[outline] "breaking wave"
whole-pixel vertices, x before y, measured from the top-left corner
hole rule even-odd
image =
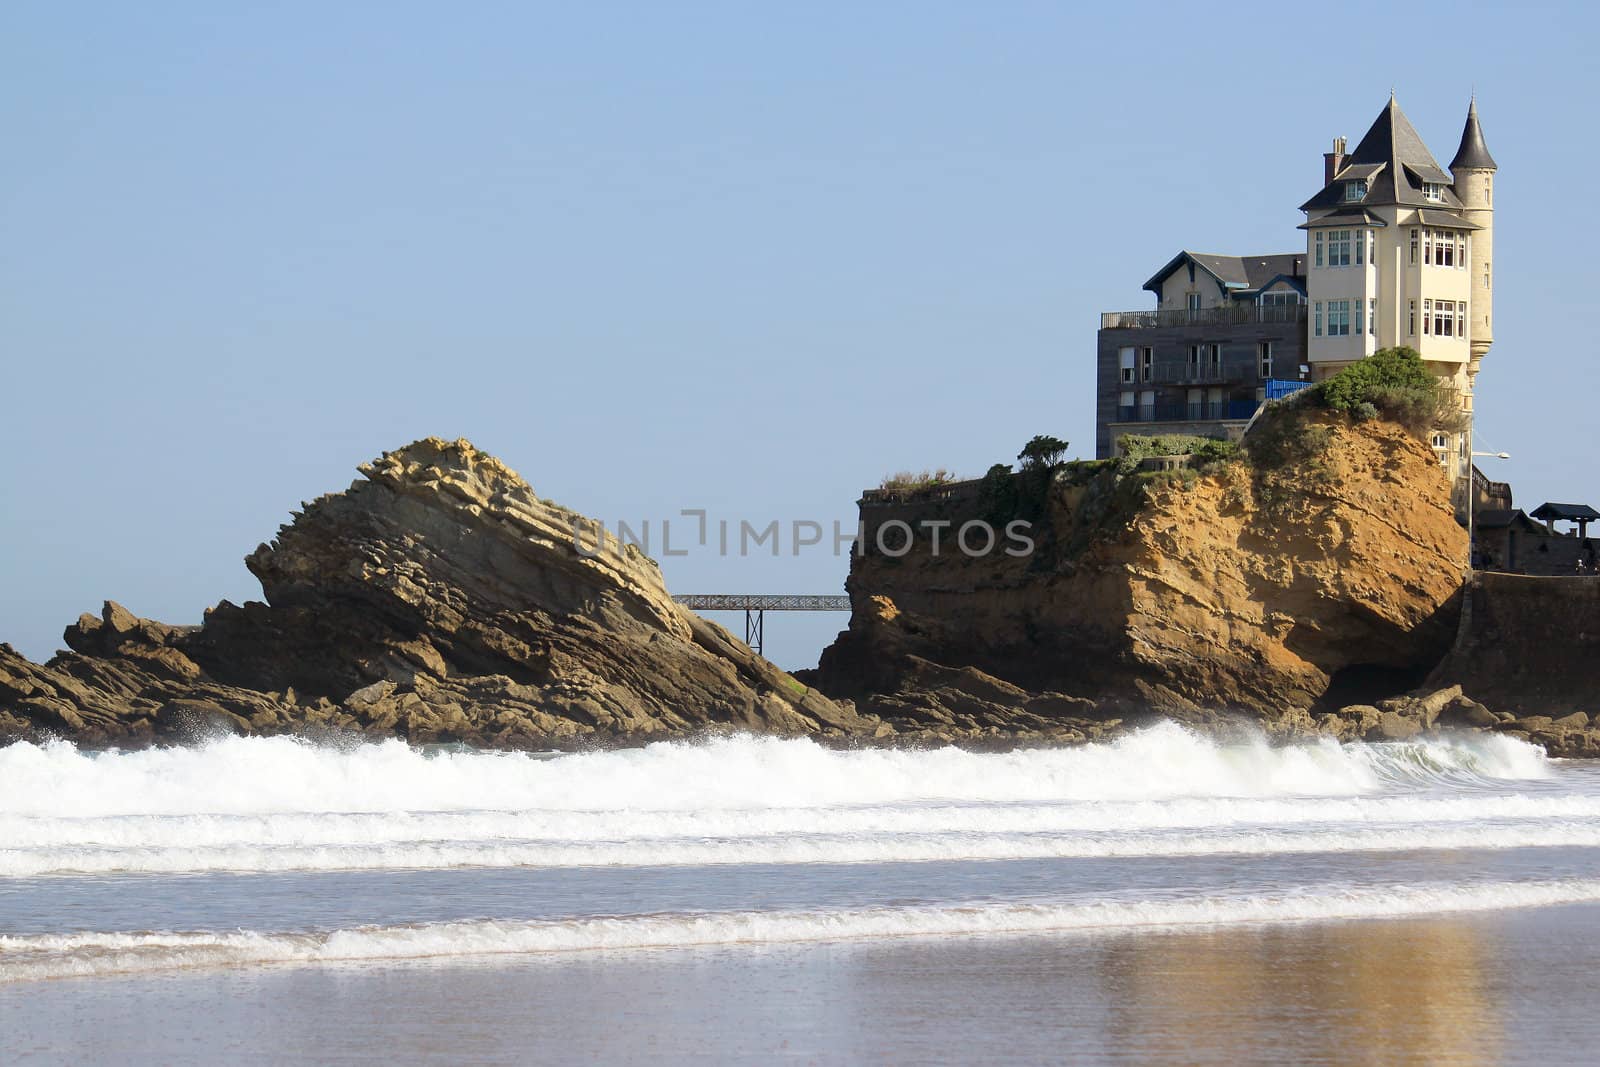
[[[793,911],[722,912],[585,918],[553,921],[483,921],[351,928],[328,932],[135,932],[0,936],[0,982],[258,964],[317,964],[694,947],[954,936],[1056,935],[1082,932],[1431,915],[1600,901],[1600,880],[1569,879],[1534,882],[1321,887],[1293,892],[1174,899]]]
[[[505,866],[841,863],[1560,845],[1600,846],[1600,797],[1537,790],[1550,769],[1541,750],[1509,738],[1475,735],[1391,744],[1223,744],[1164,723],[1108,744],[985,754],[952,749],[836,751],[806,741],[744,737],[553,757],[456,750],[420,751],[394,741],[331,749],[291,739],[228,738],[200,747],[91,754],[64,743],[0,748],[0,878],[73,873],[331,870]]]

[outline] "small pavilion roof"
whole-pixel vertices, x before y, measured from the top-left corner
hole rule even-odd
[[[1577,504],[1546,502],[1532,512],[1532,517],[1542,520],[1561,520],[1583,522],[1600,520],[1600,512],[1585,504]]]

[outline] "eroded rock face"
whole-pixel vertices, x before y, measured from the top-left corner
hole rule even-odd
[[[51,733],[93,743],[130,743],[157,737],[191,738],[215,730],[268,733],[313,729],[520,748],[677,736],[718,727],[825,736],[872,733],[877,724],[816,693],[671,600],[654,561],[610,538],[597,543],[597,526],[536,495],[511,469],[467,443],[429,438],[372,461],[347,491],[319,499],[246,560],[265,590],[265,603],[218,604],[199,627],[172,627],[135,617],[114,602],[66,629],[68,651],[39,666],[0,644],[0,737]]]
[[[1450,508],[1448,483],[1431,450],[1397,425],[1302,414],[1291,435],[1283,426],[1253,438],[1251,461],[1199,476],[1155,476],[1144,486],[1143,501],[1129,504],[1132,483],[1109,470],[1069,470],[1052,483],[1032,556],[933,554],[924,540],[900,560],[872,552],[853,560],[848,586],[855,605],[851,627],[823,656],[816,684],[899,726],[909,716],[954,715],[957,722],[983,729],[1000,712],[951,695],[976,689],[930,673],[930,663],[1016,686],[1023,709],[1067,708],[1062,695],[1092,701],[1098,718],[1164,714],[1210,726],[1239,714],[1285,734],[1316,729],[1307,713],[1403,692],[1422,681],[1454,637],[1467,539]],[[959,525],[967,515],[939,513]]]

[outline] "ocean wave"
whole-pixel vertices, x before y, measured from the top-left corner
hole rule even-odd
[[[1103,744],[991,754],[959,750],[830,750],[807,740],[738,737],[537,759],[518,753],[464,751],[424,752],[393,741],[333,749],[288,738],[225,738],[200,747],[100,753],[80,750],[68,743],[16,743],[0,749],[0,814],[54,817],[344,812],[497,811],[604,812],[825,808],[914,803],[1003,803],[1155,800],[1188,797],[1358,796],[1388,789],[1433,784],[1463,786],[1547,777],[1550,769],[1541,750],[1513,739],[1480,734],[1400,743],[1342,745],[1328,740],[1276,747],[1265,742],[1220,743],[1167,723]]]
[[[1571,879],[1530,882],[1321,887],[1277,894],[1088,902],[754,912],[724,912],[584,918],[561,921],[480,921],[341,929],[331,932],[125,932],[0,936],[0,982],[264,964],[319,964],[682,948],[965,936],[1044,935],[1145,929],[1404,917],[1600,901],[1600,880]]]
[[[512,840],[452,841],[397,841],[388,843],[175,845],[166,847],[77,845],[44,849],[0,848],[0,876],[13,878],[71,874],[183,874],[478,868],[633,867],[893,863],[1156,857],[1472,849],[1489,850],[1555,847],[1600,847],[1600,823],[1559,820],[1534,824],[1502,823],[1384,827],[1211,830],[1199,832],[978,833],[958,832],[860,836],[808,832],[770,838],[563,842]]]

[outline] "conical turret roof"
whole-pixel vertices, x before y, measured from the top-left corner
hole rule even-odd
[[[1474,98],[1469,105],[1469,110],[1458,150],[1450,165],[1451,172],[1467,169],[1497,170],[1497,165],[1487,149],[1479,122]]]

